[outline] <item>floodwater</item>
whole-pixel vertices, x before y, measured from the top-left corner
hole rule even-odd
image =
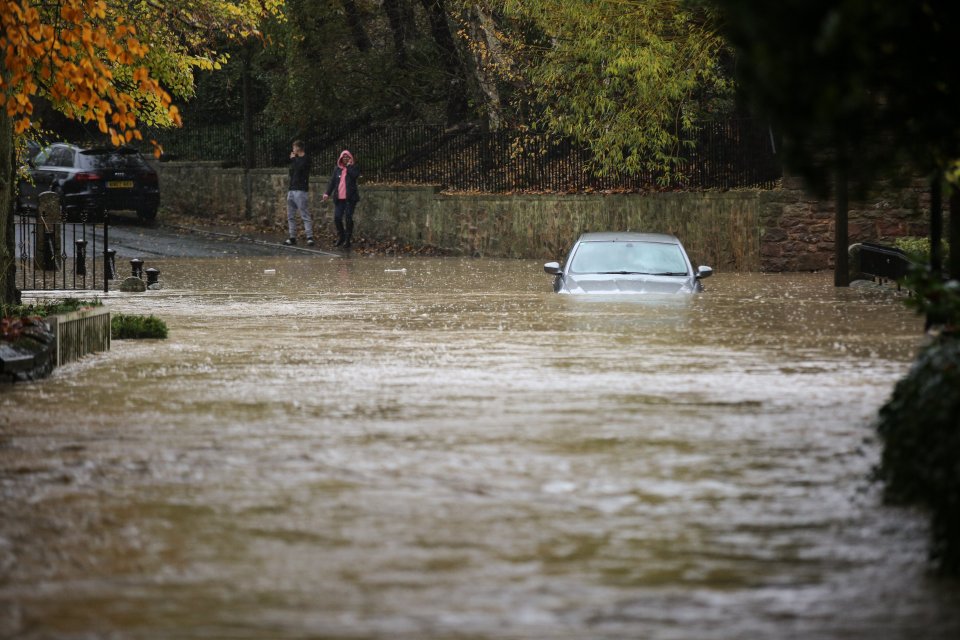
[[[116,312],[160,315],[171,328],[167,341],[115,341],[112,351],[60,369],[48,380],[0,389],[0,637],[40,639],[138,638],[537,639],[902,639],[960,638],[960,585],[933,577],[926,563],[926,520],[922,513],[884,506],[870,473],[881,451],[870,424],[921,343],[922,322],[889,294],[832,287],[832,275],[714,275],[696,298],[586,299],[555,295],[538,261],[277,257],[159,262],[163,291],[107,297]]]

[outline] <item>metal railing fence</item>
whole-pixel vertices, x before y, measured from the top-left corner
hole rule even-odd
[[[31,214],[19,213],[14,218],[15,255],[16,265],[16,286],[22,290],[108,290],[108,280],[113,279],[115,267],[112,253],[107,244],[107,221],[97,224],[90,222],[56,222],[48,224]]]
[[[290,144],[295,137],[305,140],[316,171],[323,173],[325,163],[332,167],[341,149],[351,149],[367,181],[410,184],[437,184],[454,191],[505,192],[553,192],[691,190],[775,187],[783,172],[771,144],[769,130],[748,119],[734,119],[701,126],[692,140],[677,152],[676,170],[668,176],[654,172],[599,176],[590,171],[593,158],[588,149],[565,140],[543,136],[526,136],[521,140],[511,131],[486,132],[479,129],[450,129],[430,124],[345,126],[343,130],[316,130],[292,136],[272,123],[260,121],[254,129],[253,167],[284,167],[289,161]],[[215,122],[199,119],[186,123],[183,129],[151,132],[150,136],[162,144],[168,159],[220,162],[228,166],[243,166],[245,155],[242,122]]]

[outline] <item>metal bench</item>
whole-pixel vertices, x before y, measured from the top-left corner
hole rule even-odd
[[[894,247],[874,243],[864,242],[851,246],[851,252],[859,257],[859,271],[875,281],[879,280],[881,284],[886,280],[898,281],[906,275],[912,262],[905,252]]]

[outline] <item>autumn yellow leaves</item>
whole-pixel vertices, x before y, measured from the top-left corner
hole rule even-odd
[[[111,15],[110,8],[105,0],[61,0],[57,3],[42,3],[29,0],[0,0],[0,47],[4,60],[4,70],[0,78],[0,96],[18,134],[30,128],[35,98],[42,95],[69,116],[93,123],[116,144],[143,138],[137,128],[137,114],[142,104],[149,102],[166,110],[172,123],[180,123],[180,116],[169,95],[141,62],[150,50],[137,39],[135,27],[127,23],[122,15]]]

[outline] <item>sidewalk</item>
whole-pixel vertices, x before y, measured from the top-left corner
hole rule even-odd
[[[315,247],[307,247],[301,230],[296,246],[287,246],[282,244],[286,237],[286,230],[282,228],[272,228],[250,222],[242,222],[221,219],[211,220],[182,215],[174,215],[161,211],[157,219],[157,225],[181,231],[208,235],[212,237],[228,238],[241,242],[245,241],[266,246],[283,248],[295,252],[333,256],[341,256],[346,254],[361,255],[395,255],[443,256],[450,254],[439,247],[402,245],[395,240],[371,240],[360,234],[354,234],[351,250],[345,251],[335,246],[336,236],[329,221],[315,221],[314,236],[316,243]]]
[[[248,242],[254,244],[287,250],[296,253],[316,254],[334,257],[340,257],[345,253],[334,248],[335,240],[319,234],[314,236],[317,243],[314,247],[305,246],[305,238],[298,238],[298,245],[290,246],[284,245],[285,236],[254,224],[238,223],[229,223],[222,221],[208,221],[197,218],[169,215],[165,216],[161,213],[158,217],[158,224],[164,227],[185,232],[232,240],[236,242]],[[328,244],[330,249],[321,248]]]

